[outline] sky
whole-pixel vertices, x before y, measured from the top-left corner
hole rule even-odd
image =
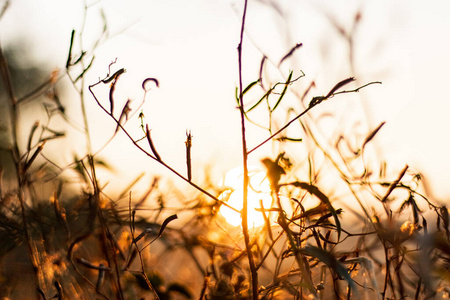
[[[384,83],[379,86],[372,86],[358,93],[357,100],[351,96],[339,103],[326,103],[323,110],[338,113],[354,112],[369,128],[375,128],[382,120],[387,122],[375,140],[382,154],[401,170],[406,163],[412,168],[424,174],[433,189],[434,197],[444,203],[450,195],[450,143],[445,135],[450,126],[450,101],[446,88],[449,81],[450,47],[447,36],[450,31],[449,6],[446,1],[435,1],[431,4],[420,1],[278,1],[250,1],[244,44],[244,81],[248,83],[258,78],[262,52],[274,63],[300,41],[304,45],[279,70],[285,76],[290,69],[305,72],[305,85],[314,79],[317,95],[325,94],[336,82],[352,75],[348,62],[348,44],[332,24],[337,24],[350,31],[356,12],[361,11],[361,21],[354,34],[354,74],[360,84],[378,80]],[[106,75],[109,64],[117,58],[114,68],[128,70],[118,83],[116,97],[124,101],[131,98],[135,109],[144,95],[141,84],[146,77],[157,77],[161,85],[149,92],[142,107],[154,141],[164,160],[182,173],[185,169],[185,149],[186,129],[193,133],[192,157],[195,171],[194,178],[201,179],[205,164],[213,166],[217,176],[241,164],[241,145],[239,115],[234,97],[238,76],[237,51],[242,5],[241,1],[215,0],[126,1],[107,0],[87,3],[91,5],[86,16],[83,44],[86,49],[91,49],[102,28],[100,10],[104,12],[109,32],[109,38],[102,41],[95,51],[96,60],[85,81],[94,82]],[[79,34],[83,23],[83,1],[47,1],[14,0],[0,22],[0,40],[2,47],[22,41],[30,57],[23,59],[35,62],[50,70],[64,68],[72,28]],[[121,134],[102,153],[117,167],[116,180],[125,180],[140,172],[165,173],[162,168],[136,151]],[[94,149],[100,149],[110,136],[111,124],[91,98],[87,98]],[[248,126],[247,133],[249,148],[268,136],[266,131]],[[274,156],[268,144],[252,156],[250,162],[257,165],[263,156]],[[139,136],[139,121],[136,115],[128,124],[131,132]],[[74,115],[79,114],[79,104],[68,101],[67,106]],[[83,146],[78,137],[73,139],[74,147],[82,152]],[[70,162],[71,154],[66,154],[61,163]],[[98,95],[106,96],[105,89],[98,88]],[[65,95],[70,98],[70,90]]]

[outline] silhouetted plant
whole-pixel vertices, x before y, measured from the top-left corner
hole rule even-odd
[[[383,127],[384,121],[351,144],[342,132],[325,142],[318,134],[317,125],[322,116],[311,117],[311,112],[319,110],[324,100],[339,105],[336,98],[361,91],[380,82],[376,81],[356,86],[354,77],[348,76],[326,89],[324,95],[311,97],[316,83],[311,82],[299,93],[292,88],[308,76],[301,71],[290,71],[285,75],[280,68],[303,44],[297,43],[274,65],[285,78],[273,83],[263,75],[268,59],[263,53],[259,79],[245,85],[243,81],[243,45],[247,5],[245,0],[238,49],[239,81],[235,99],[241,116],[243,172],[243,210],[238,209],[227,203],[225,195],[230,188],[194,182],[190,151],[194,141],[191,132],[186,131],[186,175],[174,169],[159,151],[141,110],[139,116],[142,132],[134,137],[125,125],[140,109],[132,111],[129,99],[122,104],[114,98],[117,82],[128,73],[115,59],[102,78],[93,83],[85,83],[85,76],[94,62],[94,50],[84,50],[79,42],[84,32],[71,31],[65,74],[54,73],[32,92],[21,98],[17,98],[6,56],[0,47],[1,74],[9,103],[9,153],[14,166],[14,184],[0,185],[0,229],[2,269],[0,296],[51,299],[136,299],[148,296],[155,299],[252,299],[376,299],[431,298],[449,294],[450,228],[447,206],[432,203],[419,189],[421,176],[410,171],[408,166],[388,174],[383,163],[377,169],[367,161],[366,150]],[[94,101],[114,122],[108,143],[121,131],[133,146],[193,188],[192,194],[172,189],[173,195],[161,187],[161,178],[155,177],[144,194],[136,196],[132,190],[143,177],[138,175],[119,195],[109,196],[97,176],[99,167],[110,167],[92,148],[85,101]],[[49,127],[49,119],[57,115],[69,120],[57,92],[57,83],[61,77],[67,77],[78,93],[83,115],[86,150],[84,157],[75,156],[71,164],[61,167],[43,154],[46,145],[64,136],[65,132]],[[273,155],[262,160],[270,185],[272,205],[266,208],[261,200],[258,210],[266,221],[262,227],[248,227],[248,190],[253,188],[249,182],[248,157],[270,142],[280,147]],[[20,130],[22,105],[30,101],[42,103],[48,117],[46,125],[36,122],[24,138]],[[254,124],[266,128],[268,136],[255,146],[247,147],[246,128]],[[218,212],[221,206],[226,206],[242,216],[241,227],[237,228],[227,224]],[[289,96],[300,100],[284,112],[287,118],[281,127],[273,114],[283,109],[281,104]],[[157,78],[142,78],[143,98],[160,84]],[[262,125],[253,119],[253,112],[265,105],[269,123]],[[76,188],[70,187],[67,172],[78,177]],[[296,123],[298,130],[293,138],[286,130]],[[102,99],[97,91],[103,88],[108,92],[108,99]],[[341,33],[352,43],[351,32],[347,35],[342,28]],[[168,198],[177,198],[177,205],[169,204]],[[355,18],[355,27],[362,17],[359,12]],[[350,213],[356,219],[348,221],[345,216]],[[48,191],[42,195],[37,191],[44,188]],[[105,26],[96,46],[107,30]],[[297,151],[300,142],[305,151]],[[325,176],[333,177],[333,182],[325,180]]]

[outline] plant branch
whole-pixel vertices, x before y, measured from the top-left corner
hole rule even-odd
[[[145,154],[162,165],[177,176],[195,188],[215,201],[233,210],[234,211],[239,213],[239,211],[225,202],[219,199],[201,187],[182,175],[163,161],[151,154],[138,144],[138,143],[115,117],[102,105],[95,94],[92,89],[103,81],[99,80],[98,82],[88,86],[89,91],[100,108],[117,124],[117,128],[120,128],[124,133],[131,141],[135,147],[136,147]]]
[[[337,89],[350,82],[353,81],[348,78],[335,85],[326,96],[313,97],[308,107],[301,113],[292,119],[276,132],[270,136],[262,142],[247,152],[248,155],[265,144],[273,138],[283,131],[293,123],[304,115],[310,110],[317,105],[326,100],[336,95],[346,93],[357,92],[361,89],[370,85],[375,84],[382,84],[378,81],[368,83],[353,90],[343,91],[339,92],[335,92]]]
[[[244,5],[240,35],[240,41],[237,49],[238,51],[239,85],[239,104],[241,123],[242,146],[243,164],[243,207],[241,212],[242,228],[249,264],[251,276],[252,296],[254,300],[258,300],[258,274],[251,249],[249,233],[248,232],[248,195],[249,179],[247,162],[248,156],[246,141],[245,124],[245,117],[243,96],[244,96],[242,72],[242,49],[246,15],[248,1],[244,0]]]

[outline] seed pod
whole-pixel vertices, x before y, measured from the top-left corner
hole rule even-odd
[[[96,285],[96,290],[98,291],[100,288],[104,280],[105,274],[105,268],[104,264],[100,263],[99,266],[99,270],[98,277]]]
[[[159,88],[159,83],[157,79],[155,78],[146,78],[142,83],[142,87],[144,90],[145,91],[149,90],[147,89],[146,88],[146,84],[150,81],[154,82],[157,88],[158,86]]]
[[[113,75],[106,79],[102,80],[103,83],[108,83],[112,81],[111,85],[110,86],[109,96],[110,106],[110,113],[113,114],[114,107],[114,103],[113,94],[115,90],[115,86],[120,75],[124,73],[126,69],[122,68],[114,73]]]
[[[348,78],[343,80],[336,84],[329,92],[325,97],[327,99],[331,97],[337,90],[345,85],[346,85],[351,82],[355,81],[355,79],[354,77],[350,77]]]
[[[139,234],[136,238],[134,238],[132,242],[135,243],[136,243],[146,235],[151,232],[152,232],[152,229],[151,228],[147,228]]]
[[[123,120],[125,117],[125,121],[128,121],[128,117],[131,110],[130,106],[128,105],[132,102],[130,101],[132,100],[128,99],[122,110],[121,114],[119,118],[118,123],[116,127],[115,134],[119,129],[119,124],[122,125]]]
[[[192,136],[190,130],[188,134],[188,132],[186,132],[187,138],[185,143],[186,147],[186,154],[187,172],[188,178],[189,182],[190,182],[192,178],[191,161],[191,154],[192,140]]]
[[[381,124],[368,135],[365,140],[362,147],[364,148],[366,144],[370,142],[375,136],[384,125],[387,122],[382,122]]]
[[[44,141],[40,143],[40,144],[35,151],[31,157],[25,164],[23,168],[23,172],[25,173],[29,168],[34,161],[42,150],[46,142],[44,139]]]
[[[304,44],[301,43],[296,44],[283,58],[282,58],[279,63],[278,66],[281,66],[282,62],[288,58],[299,48]]]
[[[103,80],[100,80],[105,84],[110,82],[118,78],[121,74],[125,73],[126,70],[123,68],[121,68],[108,78],[107,78]]]
[[[150,132],[148,128],[148,123],[146,126],[146,136],[150,147],[156,159],[157,160],[161,162],[162,161],[160,156],[157,152],[150,135]]]

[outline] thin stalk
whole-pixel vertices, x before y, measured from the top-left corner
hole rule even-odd
[[[238,210],[227,203],[219,199],[203,188],[191,181],[187,178],[171,167],[162,160],[157,158],[151,154],[138,144],[138,143],[115,117],[102,105],[93,91],[93,88],[102,82],[100,79],[97,83],[88,86],[88,89],[91,94],[99,107],[116,123],[118,128],[122,130],[123,133],[128,137],[135,147],[142,151],[146,155],[154,160],[159,163],[171,172],[186,182],[199,191],[215,201],[229,208],[234,211],[239,213]]]
[[[282,209],[281,200],[278,193],[279,187],[278,185],[274,191],[272,191],[272,195],[276,200],[279,209],[279,213],[278,222],[281,227],[286,234],[289,244],[290,245],[296,261],[299,267],[300,272],[302,281],[304,285],[315,298],[317,298],[317,292],[315,288],[308,268],[305,264],[304,258],[291,230]]]
[[[242,224],[242,228],[249,264],[251,276],[251,283],[252,299],[257,300],[258,298],[258,276],[256,267],[251,249],[249,233],[248,232],[248,195],[249,179],[247,161],[248,163],[248,155],[246,142],[245,123],[245,117],[243,95],[244,97],[243,89],[242,66],[242,49],[246,15],[248,1],[245,0],[240,33],[240,41],[237,49],[238,51],[238,60],[239,82],[239,103],[241,122],[242,148],[243,162],[243,171],[244,175],[243,182],[243,207],[241,212]]]
[[[15,95],[7,62],[0,44],[0,74],[3,80],[4,87],[7,93],[9,99],[9,103],[11,130],[11,140],[12,146],[13,158],[16,164],[20,161],[20,153],[18,143],[18,123],[19,113],[17,107],[17,99]],[[19,172],[19,168],[15,171]]]
[[[92,149],[91,142],[90,133],[87,115],[85,104],[84,88],[85,86],[85,76],[81,76],[81,87],[79,92],[81,108],[83,119],[85,132],[88,154],[92,154]],[[87,12],[88,7],[86,1],[84,1],[84,15],[79,37],[80,39],[80,49],[82,53],[83,47],[83,34],[86,22],[86,18]],[[82,67],[83,72],[83,74],[86,69],[83,58],[80,62]]]
[[[80,96],[81,109],[83,117],[84,126],[86,138],[87,148],[89,154],[93,153],[92,152],[92,148],[91,143],[89,126],[87,116],[85,105],[84,89],[83,88],[85,84],[85,80],[84,75],[81,79],[81,83]],[[84,68],[84,64],[82,64],[83,66]]]
[[[313,106],[310,106],[301,113],[287,123],[281,128],[259,144],[249,151],[248,150],[247,155],[256,150],[268,142],[274,137],[283,131],[288,127],[294,122],[300,118],[308,112]]]
[[[18,187],[17,194],[21,210],[21,214],[25,235],[26,243],[30,261],[35,275],[35,282],[38,287],[40,287],[40,283],[38,273],[40,268],[38,263],[36,262],[34,250],[32,246],[32,237],[30,231],[26,214],[26,200],[24,194],[26,185],[26,172],[21,163],[21,155],[20,155],[18,130],[19,120],[19,113],[17,101],[11,79],[9,68],[0,44],[0,75],[3,80],[4,86],[7,91],[9,102],[10,128],[11,128],[11,144],[13,160],[14,161]]]
[[[283,131],[288,127],[294,122],[306,114],[310,110],[322,102],[330,98],[340,94],[357,92],[361,89],[373,84],[382,84],[378,81],[371,82],[352,90],[346,90],[337,92],[338,89],[347,84],[355,80],[352,76],[340,82],[333,87],[326,96],[314,97],[307,108],[302,112],[294,118],[287,123],[281,128],[276,132],[272,134],[266,139],[246,153],[249,154],[256,150],[268,142],[277,135]]]

